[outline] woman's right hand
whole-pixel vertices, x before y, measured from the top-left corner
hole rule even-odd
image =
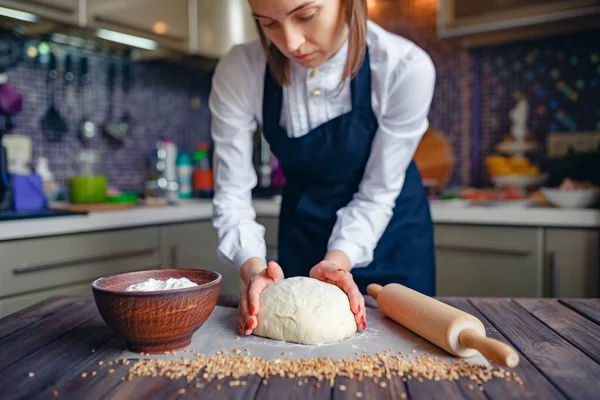
[[[251,258],[242,265],[240,272],[242,278],[244,282],[244,287],[241,292],[238,310],[238,317],[240,325],[239,329],[239,333],[243,335],[250,335],[258,323],[257,315],[260,307],[260,295],[264,289],[276,282],[284,279],[283,271],[277,262],[271,261],[266,266],[264,260],[256,258]]]

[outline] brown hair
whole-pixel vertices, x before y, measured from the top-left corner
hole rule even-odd
[[[348,56],[340,85],[348,78],[352,78],[357,74],[361,67],[364,60],[366,47],[367,0],[341,0],[342,7],[345,11],[345,21],[349,29],[348,36]],[[260,39],[267,58],[268,64],[271,71],[281,86],[285,85],[289,83],[289,61],[287,57],[279,51],[276,46],[269,42],[259,22],[255,19],[256,26],[259,33]]]

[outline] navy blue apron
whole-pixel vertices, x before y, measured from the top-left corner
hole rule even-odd
[[[371,71],[368,52],[357,76],[351,80],[352,110],[315,128],[303,136],[291,139],[280,125],[280,119],[283,97],[281,88],[267,66],[265,76],[263,108],[263,133],[273,152],[280,162],[286,181],[283,191],[279,223],[278,248],[278,260],[286,277],[297,276],[308,276],[310,269],[325,257],[327,250],[327,244],[336,221],[336,212],[349,203],[359,187],[370,153],[373,139],[378,127],[378,122],[372,108],[371,97]],[[427,196],[415,163],[411,160],[401,193],[398,197],[391,220],[375,249],[373,261],[367,266],[353,268],[352,274],[361,292],[366,294],[366,286],[371,283],[400,283],[427,295],[435,295],[435,258],[433,238],[433,228]]]

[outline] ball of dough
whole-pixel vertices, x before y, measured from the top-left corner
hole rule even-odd
[[[260,297],[260,304],[258,317],[258,326],[252,331],[256,335],[279,340],[304,344],[315,344],[340,341],[352,335],[357,331],[357,327],[347,294],[337,286],[316,279],[305,277],[291,277],[275,283],[264,290]]]

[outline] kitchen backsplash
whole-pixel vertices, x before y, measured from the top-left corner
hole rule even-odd
[[[510,121],[507,113],[514,106],[513,93],[517,90],[522,91],[530,102],[529,126],[542,147],[538,155],[543,165],[545,137],[549,132],[600,131],[600,31],[514,43],[470,51],[448,41],[439,39],[436,34],[438,0],[377,0],[372,7],[370,17],[385,28],[412,40],[427,51],[436,65],[437,73],[436,87],[430,114],[430,123],[448,136],[456,152],[457,163],[452,183],[478,185],[488,183],[482,159],[493,150],[493,146],[509,131]]]
[[[600,31],[511,44],[470,51],[438,38],[436,32],[437,0],[381,0],[374,3],[369,17],[385,28],[408,38],[427,50],[436,65],[437,72],[436,89],[430,113],[430,123],[448,136],[454,146],[457,162],[451,184],[478,184],[487,183],[482,161],[509,129],[508,111],[514,106],[513,92],[521,90],[530,101],[530,128],[542,145],[548,132],[600,130],[600,47]],[[114,114],[120,116],[128,108],[134,119],[133,134],[121,148],[114,148],[102,137],[97,137],[90,146],[102,149],[110,184],[125,190],[139,190],[146,174],[145,161],[160,136],[172,138],[184,151],[191,151],[197,143],[209,140],[210,115],[207,104],[210,87],[210,74],[191,71],[181,66],[156,62],[134,64],[134,86],[128,100],[124,100],[118,78]],[[62,141],[53,143],[41,134],[40,121],[48,106],[46,86],[46,66],[29,59],[8,74],[10,81],[24,93],[25,111],[16,118],[16,132],[29,135],[33,138],[34,158],[46,155],[60,183],[64,183],[67,174],[69,157],[82,147],[75,132],[82,117],[78,93],[70,105],[62,81],[58,84],[57,101],[60,113],[68,119],[72,131]],[[105,120],[109,104],[107,99],[106,76],[108,56],[104,54],[92,54],[90,60],[95,124],[101,124]],[[192,107],[192,98],[199,98],[199,108]]]
[[[93,110],[91,117],[99,131],[106,118],[110,105],[107,86],[107,71],[111,58],[118,63],[113,116],[120,118],[126,110],[131,114],[133,121],[132,134],[122,146],[115,146],[99,133],[87,146],[101,150],[109,184],[123,190],[141,190],[148,170],[146,163],[158,139],[162,136],[172,139],[182,151],[193,151],[198,143],[209,140],[210,115],[207,104],[211,78],[209,74],[191,70],[175,64],[158,62],[136,63],[132,64],[133,74],[132,89],[125,99],[121,86],[121,58],[101,53],[88,54],[90,82],[86,91],[86,110]],[[65,88],[64,77],[64,62],[67,52],[73,57],[75,73],[78,77],[79,57],[83,54],[77,47],[62,47],[58,57],[59,78],[56,82],[55,101],[60,114],[68,123],[70,132],[59,141],[53,141],[43,135],[41,128],[41,121],[49,105],[49,95],[46,82],[47,66],[38,59],[27,58],[19,66],[8,73],[9,81],[22,92],[24,99],[24,111],[14,119],[16,126],[12,133],[29,135],[32,139],[34,160],[41,156],[46,156],[58,182],[64,187],[68,174],[71,157],[84,146],[76,136],[83,117],[82,106],[82,97],[75,87],[75,92]]]

